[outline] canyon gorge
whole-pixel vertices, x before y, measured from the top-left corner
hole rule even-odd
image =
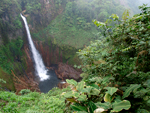
[[[1,57],[0,74],[0,78],[4,79],[7,83],[11,83],[11,85],[7,84],[3,84],[4,88],[18,93],[21,89],[25,89],[25,88],[38,91],[40,91],[38,86],[39,80],[35,77],[34,70],[35,72],[34,65],[32,55],[30,50],[25,28],[22,20],[19,13],[21,13],[27,18],[29,29],[30,29],[34,44],[41,55],[46,68],[50,70],[54,70],[57,76],[60,80],[73,79],[80,81],[81,79],[80,74],[82,71],[73,67],[74,64],[80,64],[80,61],[76,53],[79,49],[86,47],[90,42],[98,39],[98,28],[96,28],[92,22],[93,19],[97,19],[102,21],[108,18],[108,14],[117,13],[120,17],[126,7],[129,7],[128,1],[123,3],[122,0],[113,1],[115,0],[107,1],[81,0],[73,1],[75,0],[31,0],[12,0],[14,1],[6,0],[2,0],[2,4],[6,4],[0,7],[0,44],[3,46],[0,53]],[[7,54],[6,50],[10,50]],[[101,6],[97,6],[98,3]],[[109,6],[113,9],[112,11]],[[6,59],[6,61],[2,59]]]

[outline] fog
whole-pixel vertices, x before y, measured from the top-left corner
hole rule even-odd
[[[132,12],[132,16],[134,14],[140,13],[141,12],[139,8],[137,7],[144,5],[142,4],[147,4],[147,6],[150,6],[150,0],[127,0],[127,5],[128,3],[129,8]],[[121,0],[119,1],[123,1],[125,0]]]
[[[150,0],[138,0],[138,5],[142,5],[144,2],[144,4],[148,4],[149,7],[150,5]]]

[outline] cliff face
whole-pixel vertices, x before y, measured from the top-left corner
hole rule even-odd
[[[48,46],[49,45],[45,45],[41,42],[35,41],[37,42],[34,42],[37,49],[40,53],[43,59],[44,63],[47,67],[51,67],[49,66],[53,63],[57,64],[58,62],[62,62],[62,56],[58,53],[62,51],[59,51],[59,49],[57,46],[53,51],[53,48]]]

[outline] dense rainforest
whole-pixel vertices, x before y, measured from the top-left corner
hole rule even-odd
[[[134,3],[129,0],[1,0],[0,5],[0,112],[13,113],[43,113],[41,112],[50,113],[109,113],[113,112],[130,113],[149,113],[150,109],[150,27],[150,21],[149,17],[150,13],[150,8],[146,5],[140,6],[142,1],[138,0]],[[51,68],[51,64],[59,64],[59,62],[74,66],[77,70],[82,70],[81,77],[83,79],[78,82],[72,79],[66,79],[67,88],[60,89],[58,88],[54,88],[45,94],[40,92],[33,92],[28,89],[22,89],[19,93],[15,94],[17,80],[21,81],[22,86],[26,84],[18,78],[25,77],[35,77],[31,76],[34,71],[34,65],[32,62],[32,56],[30,56],[30,50],[23,22],[20,16],[21,12],[27,19],[33,40],[36,47],[40,52],[46,66],[47,67]]]
[[[117,13],[120,17],[126,7],[121,5],[119,0],[106,0],[108,1],[102,0],[75,0],[77,1],[71,0],[64,0],[66,1],[58,0],[31,0],[33,1],[27,0],[2,0],[0,7],[0,45],[1,43],[0,51],[0,77],[7,81],[11,85],[4,86],[11,90],[16,90],[13,86],[12,75],[12,70],[15,75],[20,75],[18,76],[26,75],[34,70],[32,60],[31,62],[30,50],[26,36],[26,33],[19,13],[23,13],[27,18],[32,37],[36,46],[42,55],[45,64],[48,68],[52,64],[56,64],[59,62],[67,63],[71,65],[80,64],[80,61],[76,53],[77,49],[81,49],[90,43],[90,41],[93,41],[99,38],[98,30],[92,22],[92,19],[95,19],[103,21],[109,17],[113,13]],[[125,4],[128,6],[128,3]]]

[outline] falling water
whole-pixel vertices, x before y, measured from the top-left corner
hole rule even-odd
[[[21,14],[20,14],[24,22],[27,33],[28,38],[31,49],[32,55],[33,53],[33,57],[35,64],[35,69],[37,74],[40,78],[41,81],[43,81],[49,78],[49,76],[47,74],[47,70],[44,65],[42,58],[38,51],[36,49],[31,37],[29,29],[26,18]]]

